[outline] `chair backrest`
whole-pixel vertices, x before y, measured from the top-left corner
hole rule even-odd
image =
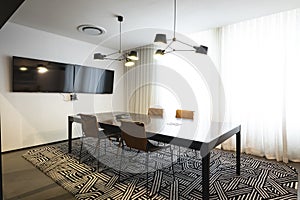
[[[159,116],[163,117],[163,112],[164,110],[160,108],[149,108],[148,111],[148,115],[153,116]]]
[[[99,131],[99,127],[96,116],[92,115],[82,114],[77,114],[81,117],[82,131],[85,137],[93,137],[98,138]]]
[[[128,147],[147,152],[147,145],[148,141],[146,135],[144,124],[140,122],[129,121],[121,120],[121,136],[122,138],[125,142]]]
[[[176,116],[174,117],[179,118],[190,119],[194,119],[194,111],[184,110],[176,110]]]

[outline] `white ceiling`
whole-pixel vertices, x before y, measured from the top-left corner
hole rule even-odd
[[[173,30],[173,0],[26,0],[24,3],[10,19],[11,22],[42,30],[56,34],[91,43],[117,49],[119,48],[117,40],[119,29],[119,25],[115,15],[124,15],[124,20],[122,26],[124,34],[123,41],[123,49],[126,49],[151,43],[153,41],[156,29]],[[183,33],[192,33],[207,29],[237,22],[282,11],[300,7],[300,0],[177,0],[177,31]],[[104,35],[98,36],[89,36],[78,31],[77,27],[82,24],[91,24],[105,28],[107,31]]]

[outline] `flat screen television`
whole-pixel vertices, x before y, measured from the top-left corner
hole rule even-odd
[[[114,71],[102,69],[83,66],[76,65],[75,67],[74,92],[77,93],[84,93],[105,94],[110,94],[113,92],[114,72]]]
[[[66,64],[62,63],[39,60],[28,58],[17,57],[13,56],[13,81],[12,88],[13,92],[55,92],[70,93],[74,91],[73,86],[74,66],[70,64]]]
[[[113,91],[114,71],[96,68],[70,64],[61,63],[50,61],[39,60],[30,58],[24,58],[15,56],[13,57],[12,82],[12,92],[45,92],[68,93],[83,93],[106,94],[111,94]]]

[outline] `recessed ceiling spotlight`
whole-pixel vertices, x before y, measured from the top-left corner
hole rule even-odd
[[[86,25],[81,25],[77,27],[78,31],[82,32],[86,34],[94,36],[98,36],[103,34],[107,31],[104,28],[95,26],[93,25],[88,25],[84,24]]]

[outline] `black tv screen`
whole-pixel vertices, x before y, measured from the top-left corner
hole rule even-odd
[[[73,92],[73,84],[74,66],[70,64],[66,64],[54,62],[33,59],[18,57],[13,57],[13,86],[12,88],[13,92],[63,92],[68,93]]]
[[[96,68],[77,65],[61,63],[56,62],[39,60],[35,59],[18,57],[14,56],[13,59],[13,75],[12,92],[46,92],[69,93],[82,93],[105,94],[109,94],[113,93],[114,71]]]
[[[77,93],[85,93],[104,94],[110,94],[113,92],[114,72],[114,71],[96,68],[81,66],[76,65],[78,66],[75,66],[75,73],[74,92]]]

